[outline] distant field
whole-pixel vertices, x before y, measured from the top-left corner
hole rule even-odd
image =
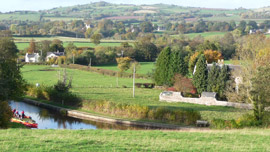
[[[206,32],[202,33],[195,33],[183,34],[186,36],[192,39],[195,37],[200,35],[205,38],[211,38],[217,36],[223,36],[228,32]],[[172,35],[170,36],[176,37],[180,36],[178,35]]]
[[[140,62],[140,67],[137,72],[139,74],[146,74],[151,73],[154,68],[154,62]],[[119,71],[119,70],[116,64],[112,65],[98,66],[94,66],[96,67],[104,69],[114,70],[115,71]],[[129,70],[125,72],[132,73],[132,72],[133,71]]]
[[[74,45],[76,45],[78,47],[92,47],[94,48],[98,45],[96,45],[93,43],[87,42],[89,43],[85,42],[75,42]],[[115,46],[119,46],[122,44],[119,42],[114,42],[116,43],[112,42],[110,43],[108,42],[103,42],[105,43],[100,43],[98,46],[106,46],[104,47],[109,46],[113,47]],[[16,43],[17,48],[20,50],[24,50],[24,49],[29,47],[29,43],[28,42],[26,43]],[[64,42],[64,47],[68,45],[69,42]]]
[[[47,40],[51,40],[51,41],[55,39],[58,39],[64,42],[90,42],[90,39],[82,38],[65,37],[58,36],[44,37],[17,37],[15,36],[13,37],[15,42],[29,42],[33,39],[38,42],[39,41]],[[104,39],[100,41],[103,42],[120,42],[118,43],[123,42],[133,42],[133,40],[108,40]]]
[[[66,21],[79,20],[83,20],[83,18],[68,17],[44,17],[45,20],[56,21]]]
[[[255,151],[257,152],[270,151],[269,142],[270,144],[270,129],[253,129],[231,130],[201,131],[175,131],[141,130],[136,131],[132,130],[120,131],[122,130],[53,130],[9,129],[7,130],[0,130],[0,148],[2,152],[17,151],[25,151],[29,152],[44,151],[72,151],[76,152],[89,151],[153,151],[179,152],[181,151],[186,152],[190,151],[211,152],[244,152]]]
[[[14,20],[12,21],[16,20],[25,21],[27,20],[32,21],[39,21],[40,17],[40,14],[38,13],[31,13],[25,14],[15,13],[13,14],[0,14],[0,20]]]

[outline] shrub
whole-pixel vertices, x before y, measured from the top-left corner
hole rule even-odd
[[[128,118],[141,119],[146,119],[165,122],[180,124],[190,125],[194,125],[201,117],[200,113],[196,111],[190,110],[191,111],[181,110],[174,110],[163,107],[160,107],[155,109],[151,109],[147,106],[136,105],[126,104],[116,103],[105,101],[85,101],[83,107],[83,109],[98,112],[124,117]]]
[[[174,79],[174,88],[179,92],[187,93],[191,93],[196,94],[197,90],[196,92],[196,89],[193,84],[191,79],[188,78],[183,76],[180,74],[175,74]]]
[[[230,120],[216,119],[212,120],[211,125],[212,128],[219,129],[236,129],[248,127],[254,127],[261,126],[262,124],[262,122],[256,120],[254,116],[249,114],[245,114],[247,115],[244,115],[238,119],[236,120]]]
[[[12,112],[10,107],[7,102],[0,102],[0,128],[8,128],[10,124],[10,121],[12,117]]]
[[[28,85],[26,93],[29,96],[36,97],[34,98],[42,99],[55,102],[61,104],[72,106],[80,107],[82,102],[82,99],[75,94],[72,93],[67,91],[68,92],[60,92],[53,87],[42,86],[38,87],[37,87],[33,85]]]

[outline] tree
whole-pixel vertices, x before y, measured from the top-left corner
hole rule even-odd
[[[229,69],[228,66],[224,65],[223,65],[221,69],[217,79],[218,89],[217,88],[218,92],[217,90],[218,96],[218,98],[223,99],[223,100],[226,99],[226,95],[225,94],[227,93],[225,93],[227,89],[228,85],[227,87],[229,80],[230,82],[230,76],[231,74]]]
[[[18,50],[12,38],[5,37],[7,38],[0,38],[0,91],[0,128],[7,128],[9,123],[12,116],[12,114],[11,110],[6,101],[8,100],[17,99],[23,95],[25,88],[25,84],[22,78],[20,71],[20,65],[17,65],[16,59]]]
[[[44,61],[45,61],[47,54],[47,52],[51,51],[50,50],[50,46],[52,42],[48,40],[43,40],[45,41],[41,41],[39,44],[39,48],[42,52],[41,60],[42,59]]]
[[[31,54],[35,53],[37,49],[36,46],[36,44],[34,40],[35,39],[31,39],[30,43],[29,44],[29,48],[27,50],[28,53]]]
[[[73,51],[77,50],[77,48],[74,44],[74,43],[71,42],[69,43],[68,44],[65,48],[65,54],[67,58],[72,58],[73,56],[74,51],[73,53]]]
[[[184,59],[185,57],[185,53],[184,55],[183,50],[175,50],[177,51],[173,51],[171,59],[171,63],[170,65],[172,69],[172,73],[174,74],[177,73],[182,75],[185,76],[188,74],[188,65],[185,61]]]
[[[154,29],[152,23],[150,22],[144,22],[140,24],[141,31],[145,33],[149,33],[153,32]]]
[[[227,60],[232,58],[235,53],[236,46],[235,45],[235,41],[232,33],[226,33],[223,38],[220,39],[220,41],[222,56],[225,58],[223,59],[227,59]]]
[[[238,45],[237,52],[237,56],[240,61],[238,62],[241,66],[240,74],[242,78],[242,82],[239,87],[242,90],[238,92],[234,92],[235,96],[241,96],[244,102],[252,103],[253,107],[254,117],[258,120],[262,120],[264,116],[264,107],[269,104],[269,80],[270,52],[269,39],[266,39],[265,35],[261,34],[256,35],[250,35],[243,37],[243,38]],[[242,100],[238,102],[243,102]],[[236,77],[235,73],[233,73]]]
[[[217,64],[218,60],[223,59],[222,54],[218,51],[209,50],[205,50],[204,53],[204,55],[206,59],[207,63],[210,63],[208,64],[215,62],[216,62]]]
[[[197,62],[199,58],[202,53],[200,52],[195,52],[191,57],[190,55],[189,64],[189,72],[192,73],[194,72],[194,69]]]
[[[132,59],[129,57],[119,57],[121,58],[116,58],[117,64],[118,64],[118,68],[119,68],[121,72],[125,71],[129,69],[130,69],[130,67]]]
[[[200,55],[200,56],[197,63],[196,64],[196,70],[193,77],[193,83],[195,87],[196,87],[199,94],[200,94],[204,91],[206,91],[207,87],[207,78],[208,72],[206,62],[205,56],[204,55]]]
[[[171,49],[170,47],[166,47],[166,48],[162,50],[157,59],[156,63],[156,67],[154,75],[154,80],[157,85],[171,85],[172,80],[170,79],[172,78],[170,74],[169,75],[169,70],[168,65],[170,65]]]
[[[100,39],[101,41],[102,35],[99,33],[95,33],[97,34],[93,34],[90,39],[92,43],[94,43],[96,45],[100,44]]]
[[[85,38],[90,38],[92,34],[93,30],[92,28],[88,28],[85,33]]]
[[[61,52],[64,52],[63,42],[62,41],[58,39],[54,39],[52,42],[50,49],[51,52],[59,52],[57,51]]]
[[[147,39],[142,39],[137,42],[134,44],[134,48],[136,53],[135,55],[135,59],[138,61],[152,61],[156,58],[158,51],[157,47],[156,46],[156,45],[146,38]]]
[[[87,50],[88,51],[84,51],[82,54],[78,55],[75,59],[75,63],[77,64],[88,65],[92,64],[90,65],[95,65],[96,63],[96,58],[93,51]]]
[[[213,65],[208,73],[207,86],[207,91],[210,92],[216,92],[217,94],[219,86],[218,81],[219,74],[220,72],[220,68],[215,64],[217,63],[213,63]]]

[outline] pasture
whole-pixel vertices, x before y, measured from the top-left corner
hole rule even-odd
[[[148,74],[152,72],[153,72],[154,66],[155,63],[153,62],[140,62],[140,66],[137,72],[135,73],[142,74]],[[111,65],[95,66],[94,67],[105,69],[116,71],[119,71],[119,67],[118,69],[117,64],[111,64]],[[131,73],[134,72],[130,70],[130,69],[125,72]]]
[[[119,42],[102,42],[98,45],[93,44],[95,43],[87,42],[73,42],[74,45],[78,47],[90,47],[95,48],[97,46],[102,46],[106,47],[110,46],[111,47],[119,46],[122,44]],[[23,50],[29,47],[29,42],[23,42],[21,43],[15,43],[17,47],[19,50]],[[65,47],[71,42],[64,42],[63,45],[64,43],[64,47]]]
[[[183,34],[186,36],[190,38],[190,39],[194,39],[193,38],[200,35],[205,38],[208,39],[218,36],[222,37],[223,36],[228,32],[205,32],[203,33],[195,33]],[[180,35],[172,35],[176,37]]]
[[[143,105],[155,108],[158,107],[165,107],[173,109],[191,109],[198,110],[201,114],[204,120],[211,120],[215,118],[230,119],[236,119],[243,115],[247,113],[251,113],[251,111],[226,107],[214,106],[208,106],[192,104],[182,103],[175,103],[159,102],[159,95],[163,90],[154,89],[136,88],[135,91],[135,98],[132,97],[132,78],[119,78],[119,83],[117,87],[117,78],[113,77],[85,71],[71,69],[67,69],[68,74],[73,77],[73,87],[71,91],[86,100],[105,101],[103,100],[119,103],[125,103],[130,104]],[[22,69],[22,73],[24,78],[28,83],[35,84],[37,83],[49,86],[56,84],[58,77],[58,68],[52,68],[48,66],[25,65]],[[140,79],[136,79],[136,83],[147,83],[152,81],[150,80]]]
[[[177,151],[203,151],[214,152],[243,151],[247,152],[250,151],[270,151],[269,143],[270,141],[270,129],[254,129],[211,131],[169,131],[147,130],[130,130],[126,131],[116,130],[41,130],[19,129],[9,129],[7,130],[0,130],[0,148],[2,152],[13,151],[26,151],[30,152],[41,151],[69,151],[71,150],[75,152],[88,151],[166,151],[170,152]]]
[[[51,41],[55,39],[58,39],[62,41],[65,47],[71,42],[78,47],[90,47],[94,48],[97,46],[102,46],[106,47],[109,46],[113,47],[116,46],[120,46],[122,42],[128,42],[131,44],[135,41],[130,40],[126,41],[127,40],[107,40],[105,39],[100,41],[102,42],[98,45],[94,45],[96,44],[90,42],[90,39],[82,38],[63,37],[56,36],[53,36],[51,37],[14,37],[14,42],[16,43],[17,47],[19,50],[23,50],[29,47],[29,42],[33,39],[36,41],[34,42],[39,42],[44,40],[48,40]]]

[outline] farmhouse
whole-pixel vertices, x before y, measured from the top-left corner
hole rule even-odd
[[[30,54],[26,53],[25,58],[25,62],[30,63],[35,63],[39,62],[40,55],[39,54],[39,53]]]
[[[57,58],[61,56],[64,56],[64,52],[47,52],[46,61],[48,61],[53,58]]]

